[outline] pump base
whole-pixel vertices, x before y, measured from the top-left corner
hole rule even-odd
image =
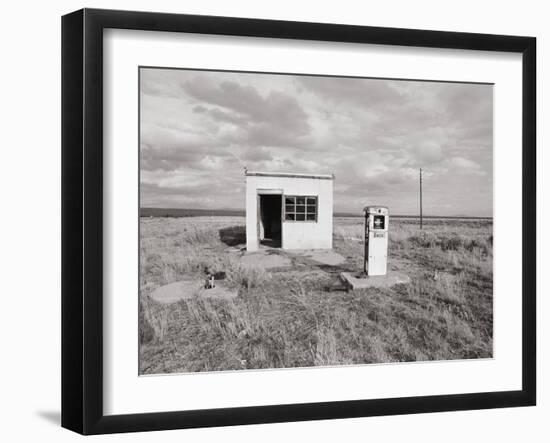
[[[344,272],[340,274],[340,277],[348,289],[352,290],[356,290],[370,288],[389,288],[398,284],[407,284],[410,282],[410,278],[405,274],[394,271],[388,271],[386,275],[380,276],[367,276],[363,273],[356,273]]]

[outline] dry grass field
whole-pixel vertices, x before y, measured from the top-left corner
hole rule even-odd
[[[266,270],[241,266],[238,247],[244,243],[244,217],[179,217],[177,218],[141,217],[139,332],[141,374],[358,364],[392,362],[483,358],[492,357],[493,337],[493,257],[491,220],[429,219],[421,232],[416,220],[390,218],[389,268],[407,273],[412,283],[387,289],[373,289],[346,292],[338,277],[340,271],[360,271],[363,258],[363,218],[334,218],[334,249],[347,260],[336,267],[294,260],[290,268]],[[227,285],[238,290],[238,296],[231,300],[194,298],[170,304],[159,304],[148,296],[155,288],[191,276],[202,277],[205,269],[226,272]]]

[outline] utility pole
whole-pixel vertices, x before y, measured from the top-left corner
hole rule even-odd
[[[423,222],[422,203],[422,168],[420,168],[420,228],[422,231],[423,227]]]

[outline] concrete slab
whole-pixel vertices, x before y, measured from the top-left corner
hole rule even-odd
[[[295,255],[299,257],[304,257],[318,263],[331,266],[336,266],[341,264],[345,262],[345,257],[332,250],[292,250],[287,253]]]
[[[361,273],[354,273],[344,272],[340,274],[340,276],[343,282],[349,289],[353,290],[371,288],[388,288],[398,284],[406,284],[410,282],[410,278],[405,274],[395,271],[390,271],[384,276],[374,276],[366,277]]]
[[[204,289],[204,280],[184,280],[171,283],[160,287],[154,290],[150,295],[151,298],[160,303],[167,304],[174,303],[181,300],[190,299],[195,297],[204,298],[211,298],[230,299],[234,298],[238,295],[238,291],[228,288],[222,280],[216,282],[215,288],[209,289]]]
[[[225,248],[224,252],[235,253],[240,253],[246,250],[246,246],[242,245],[244,246],[233,246]]]
[[[291,260],[286,256],[266,250],[260,250],[255,252],[243,254],[240,258],[240,263],[245,267],[250,268],[254,267],[264,269],[268,269],[291,266]]]

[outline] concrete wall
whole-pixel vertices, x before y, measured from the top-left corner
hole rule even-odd
[[[282,248],[287,249],[332,249],[333,221],[333,180],[324,178],[263,176],[252,176],[246,176],[246,227],[247,251],[253,251],[259,248],[258,237],[258,219],[257,196],[263,190],[282,190],[283,195],[305,195],[318,197],[318,205],[317,222],[305,221],[282,221]]]

